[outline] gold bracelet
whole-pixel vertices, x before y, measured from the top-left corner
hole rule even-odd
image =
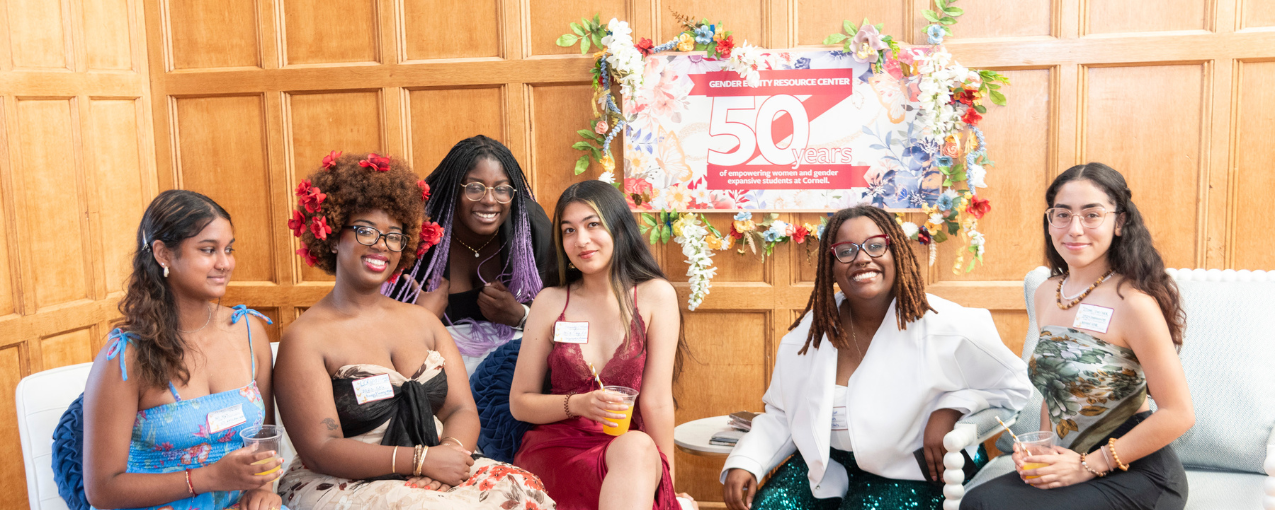
[[[397,450],[398,446],[394,446],[392,457],[391,470],[391,474],[396,474],[396,460]]]
[[[414,469],[414,476],[419,477],[421,476],[421,473],[426,456],[428,452],[428,448],[421,445],[417,445],[417,447],[421,453],[420,454]]]
[[[463,450],[465,449],[463,442],[462,442],[458,439],[454,437],[448,436],[447,436],[443,438],[443,442],[450,440],[455,441],[459,447]]]
[[[1109,439],[1108,447],[1111,454],[1115,461],[1117,467],[1123,471],[1127,471],[1129,467],[1128,465],[1121,462],[1115,447],[1117,440],[1115,437]]]

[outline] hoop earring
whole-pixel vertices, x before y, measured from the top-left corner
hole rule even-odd
[[[165,265],[160,265],[163,269],[163,277],[167,278],[169,275],[169,270],[167,266]]]

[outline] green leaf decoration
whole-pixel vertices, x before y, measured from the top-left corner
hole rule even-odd
[[[575,175],[578,175],[584,172],[587,168],[589,164],[590,160],[590,156],[587,154],[580,157],[576,162],[574,170]]]
[[[850,37],[840,33],[835,33],[837,34],[832,34],[823,40],[822,44],[826,45],[830,45],[839,44],[843,42]]]
[[[595,26],[599,26],[601,25],[600,20],[600,15],[599,13],[595,13],[595,15],[593,19],[593,22]]]
[[[573,144],[571,148],[578,150],[588,150],[594,147],[586,141],[580,141]]]
[[[653,245],[657,244],[659,237],[659,233],[658,229],[652,229],[650,233],[649,243]]]
[[[651,214],[647,213],[642,213],[642,218],[644,223],[649,226],[654,226],[656,223],[654,218]]]
[[[602,158],[602,154],[600,149],[595,147],[591,147],[593,158],[600,161]]]
[[[945,35],[945,36],[949,36],[949,37],[953,35],[953,33],[950,29],[950,28],[946,26],[942,26],[942,30],[944,31]]]
[[[956,23],[956,19],[949,16],[945,16],[940,18],[938,22],[943,25],[952,25]]]
[[[932,23],[939,23],[939,17],[936,12],[929,10],[924,10],[923,13],[924,18]]]
[[[884,30],[884,23],[878,23],[873,26],[877,29],[878,33],[883,32]]]
[[[942,230],[936,230],[932,232],[933,242],[937,243],[941,243],[947,241],[948,237],[946,233]]]
[[[581,22],[580,24],[581,26],[589,28],[591,30],[597,26],[597,24],[595,23],[590,23],[590,21],[586,18],[581,18]]]
[[[843,30],[848,34],[853,35],[857,33],[858,29],[853,23],[848,20],[843,20]]]
[[[670,240],[671,228],[663,228],[661,234],[661,242],[666,243]]]
[[[591,46],[591,39],[588,37],[582,37],[581,40],[581,54],[587,54],[587,53]]]
[[[981,114],[985,114],[987,110],[984,106],[980,104],[981,105],[975,105],[974,107],[977,112]]]
[[[573,22],[569,24],[571,28],[574,33],[579,36],[585,36],[585,31],[577,24]]]
[[[960,8],[956,7],[950,7],[943,10],[948,15],[953,17],[960,16],[964,14],[964,10]]]
[[[992,90],[990,94],[991,99],[993,103],[1000,106],[1004,106],[1007,104],[1006,97],[1001,93],[997,91]]]
[[[949,221],[950,222],[945,222],[948,234],[954,236],[960,231],[960,226],[958,223]]]
[[[556,44],[561,47],[569,47],[575,44],[579,38],[578,36],[571,34],[564,34],[557,39]]]
[[[592,33],[592,39],[594,46],[598,47],[599,49],[603,48],[602,38],[603,38],[600,31],[596,31]]]
[[[937,7],[941,10],[946,10],[949,3],[945,0],[935,0],[935,3]]]

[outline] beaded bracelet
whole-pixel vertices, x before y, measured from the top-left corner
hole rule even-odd
[[[569,399],[576,393],[570,393],[565,396],[564,401],[564,409],[567,419],[571,419],[577,416],[572,413],[569,408]]]
[[[1087,454],[1081,454],[1080,458],[1082,466],[1086,470],[1092,474],[1097,478],[1100,478],[1108,474],[1104,472],[1099,472],[1093,469],[1087,465],[1086,458]]]
[[[196,494],[191,478],[191,469],[185,469],[185,474],[186,482],[190,495],[195,496]]]
[[[1108,448],[1111,454],[1114,459],[1116,466],[1123,471],[1128,471],[1129,466],[1121,462],[1115,447],[1117,440],[1115,437],[1109,439]]]

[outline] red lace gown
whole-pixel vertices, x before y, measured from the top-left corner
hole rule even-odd
[[[598,509],[600,489],[607,470],[605,459],[607,448],[616,437],[607,435],[600,424],[587,418],[578,417],[557,422],[535,426],[523,436],[520,449],[514,459],[514,464],[538,475],[559,510]],[[635,313],[630,328],[630,338],[626,347],[623,343],[599,374],[604,384],[624,386],[640,390],[647,355],[645,325],[640,315]],[[552,393],[556,395],[581,394],[597,390],[597,385],[583,357],[578,344],[555,343],[548,359],[551,375]],[[665,452],[660,452],[663,474],[656,491],[653,510],[679,510]],[[646,431],[640,412],[641,395],[639,395],[633,414],[630,430]],[[557,320],[565,321],[566,305]],[[571,298],[568,289],[567,304]]]

